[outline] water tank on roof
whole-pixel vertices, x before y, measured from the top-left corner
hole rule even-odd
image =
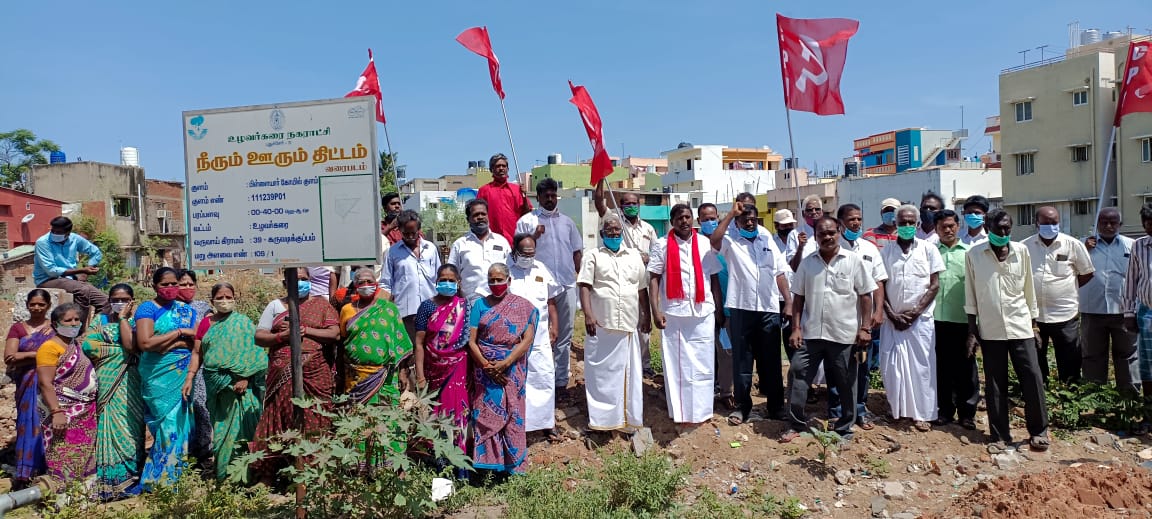
[[[1101,40],[1101,32],[1097,29],[1089,29],[1082,32],[1081,37],[1081,45],[1088,45],[1100,42]]]
[[[475,161],[468,161],[468,169],[473,169],[478,168],[478,163]]]
[[[1103,36],[1103,40],[1109,40],[1122,37],[1125,33],[1118,31],[1107,31]]]
[[[55,151],[50,153],[50,164],[57,164],[66,162],[66,154],[62,151]]]
[[[456,202],[459,204],[465,204],[470,201],[476,198],[477,194],[477,190],[470,188],[462,188],[456,191]]]
[[[555,153],[547,156],[547,165],[555,165],[562,164],[562,155],[559,153]]]
[[[686,142],[680,142],[677,147],[677,149],[690,148],[694,146],[690,142]]]
[[[122,147],[120,151],[121,165],[125,166],[140,167],[138,149],[134,147]]]

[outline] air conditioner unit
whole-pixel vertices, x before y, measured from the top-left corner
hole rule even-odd
[[[165,219],[170,218],[170,212],[167,210],[157,210],[156,213],[156,217],[159,219]]]

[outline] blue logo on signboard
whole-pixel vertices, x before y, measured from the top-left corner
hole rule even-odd
[[[273,130],[280,130],[283,128],[284,120],[284,114],[278,109],[274,109],[270,115],[270,125]]]
[[[202,127],[204,120],[204,116],[200,115],[189,119],[189,123],[192,127],[187,130],[188,135],[195,140],[201,140],[206,134],[208,130]]]

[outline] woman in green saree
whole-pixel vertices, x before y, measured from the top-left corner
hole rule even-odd
[[[413,344],[406,332],[397,306],[381,296],[372,269],[361,268],[354,276],[354,284],[359,297],[356,302],[345,305],[340,314],[340,328],[344,343],[344,354],[348,362],[345,389],[353,401],[360,404],[385,403],[393,406],[399,402],[400,393],[407,388],[408,381],[407,372],[401,369],[402,364],[411,365]]]
[[[206,403],[212,424],[212,451],[215,461],[216,477],[221,480],[226,479],[228,466],[237,451],[246,449],[248,442],[254,439],[256,427],[262,412],[268,357],[265,351],[255,344],[255,326],[248,317],[235,311],[236,305],[235,291],[231,283],[217,283],[211,290],[211,304],[214,312],[200,323],[197,329],[190,369],[183,390],[187,398],[193,389],[194,375],[202,362],[207,395]]]

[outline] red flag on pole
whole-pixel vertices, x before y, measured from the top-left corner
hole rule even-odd
[[[590,183],[594,186],[613,172],[611,160],[605,148],[602,127],[602,123],[598,110],[584,86],[578,86],[569,81],[570,86],[573,96],[570,100],[578,109],[594,152],[591,167],[591,174]]]
[[[1131,113],[1152,112],[1152,42],[1144,41],[1130,43],[1117,105],[1114,122],[1114,126],[1119,126],[1123,116]]]
[[[359,76],[355,89],[347,94],[345,97],[366,96],[374,96],[376,100],[376,120],[381,123],[386,123],[385,117],[382,104],[382,93],[380,89],[377,72],[375,67],[371,49],[368,49],[369,62],[363,73]]]
[[[499,72],[500,66],[499,61],[493,51],[486,26],[484,27],[476,27],[465,30],[457,36],[456,40],[466,48],[471,51],[487,59],[493,88],[502,101],[505,97]]]
[[[848,39],[856,33],[859,25],[859,21],[840,18],[818,19],[794,19],[777,14],[781,68],[786,106],[792,110],[812,112],[821,115],[844,114],[844,107],[839,88],[839,84],[845,63]]]

